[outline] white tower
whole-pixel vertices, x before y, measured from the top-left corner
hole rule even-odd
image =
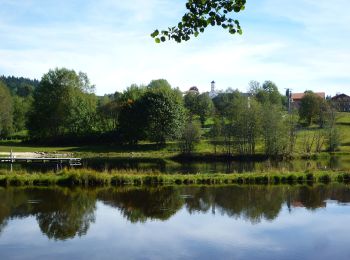
[[[215,81],[212,81],[211,84],[211,91],[209,93],[209,97],[213,99],[214,98],[218,95],[217,94],[215,90]]]

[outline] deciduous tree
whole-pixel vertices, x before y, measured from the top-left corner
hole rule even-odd
[[[10,92],[6,86],[1,80],[0,82],[0,138],[2,137],[6,137],[7,135],[11,133],[12,129],[13,117],[13,110],[12,99],[10,93]]]
[[[187,0],[186,5],[187,12],[183,16],[181,21],[176,26],[170,27],[166,30],[158,31],[160,30],[155,30],[151,35],[157,43],[163,42],[167,40],[173,40],[177,42],[186,41],[190,40],[191,36],[197,37],[199,33],[203,33],[208,26],[219,26],[227,30],[232,34],[242,34],[242,30],[239,21],[231,16],[229,15],[234,12],[237,13],[245,9],[246,0]]]
[[[51,70],[42,77],[41,81],[34,94],[33,110],[31,111],[29,124],[30,134],[33,138],[54,138],[66,135],[66,134],[73,135],[85,134],[91,132],[94,128],[97,100],[94,94],[91,93],[92,89],[86,75],[81,73],[77,74],[74,70],[70,70],[63,68]]]
[[[311,91],[307,91],[304,96],[301,100],[300,104],[299,113],[300,119],[305,121],[306,124],[309,125],[313,122],[315,122],[319,121],[320,115],[320,111],[322,102],[323,102],[321,97],[317,96],[316,94]]]

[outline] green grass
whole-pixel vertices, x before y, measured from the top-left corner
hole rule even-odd
[[[85,157],[141,157],[164,158],[170,157],[175,155],[178,153],[177,144],[169,142],[165,147],[160,147],[154,143],[144,142],[140,142],[140,144],[131,146],[109,145],[97,145],[75,146],[50,146],[30,145],[24,144],[17,140],[12,140],[10,141],[0,141],[0,152],[10,153],[11,149],[14,152],[34,152],[57,153],[73,153],[78,156]]]
[[[166,146],[160,147],[153,143],[147,142],[141,142],[137,145],[130,146],[110,145],[98,145],[76,146],[58,146],[54,147],[48,146],[42,146],[28,145],[24,144],[19,141],[0,141],[0,152],[5,152],[9,153],[12,149],[15,152],[35,152],[58,153],[74,153],[75,156],[84,157],[120,157],[157,158],[161,158],[165,159],[170,158],[180,153],[176,142],[168,142]],[[341,137],[341,145],[337,154],[342,155],[350,155],[350,113],[338,113],[337,120],[337,127],[339,130]],[[302,157],[305,153],[303,148],[304,144],[304,136],[312,136],[315,132],[320,130],[314,125],[308,128],[300,131],[299,130],[296,146],[295,158]],[[195,153],[199,155],[206,155],[211,154],[215,151],[209,140],[204,139],[197,145]],[[256,152],[259,153],[263,153],[262,139],[257,143]],[[218,153],[222,153],[224,147],[219,145],[217,148]],[[324,152],[319,155],[321,157],[325,155],[326,146],[324,144],[323,148]],[[206,123],[207,127],[211,123],[212,119],[208,119]]]
[[[14,152],[59,152],[63,151],[66,152],[75,151],[73,150],[80,148],[78,147],[57,147],[45,146],[27,145],[18,140],[11,140],[9,141],[5,140],[1,140],[0,143],[0,152],[10,152],[11,150]]]
[[[257,184],[259,185],[276,184],[329,183],[335,182],[346,183],[350,183],[350,172],[283,172],[235,174],[193,174],[189,175],[177,174],[167,174],[140,172],[125,171],[97,172],[93,170],[84,169],[78,170],[74,169],[70,170],[65,169],[56,173],[52,172],[43,174],[39,173],[16,172],[0,171],[0,185],[5,186],[50,186],[54,185],[67,186],[85,186],[89,187],[102,186],[126,186],[130,185],[134,186],[147,185],[183,185],[194,184],[207,185],[246,184]]]

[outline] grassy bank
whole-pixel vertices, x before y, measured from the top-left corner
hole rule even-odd
[[[12,150],[14,152],[31,152],[56,153],[63,154],[61,153],[73,154],[74,156],[86,158],[87,157],[125,158],[154,158],[169,159],[175,157],[180,157],[178,144],[175,142],[168,142],[163,147],[156,144],[145,141],[141,142],[136,145],[122,145],[110,144],[92,145],[70,146],[43,146],[23,143],[18,140],[14,140],[10,141],[0,140],[0,153],[8,153]],[[203,137],[201,141],[196,147],[195,153],[188,159],[211,160],[225,160],[227,156],[224,152],[224,148],[222,144],[217,145],[217,154],[214,153],[214,147],[207,138]],[[305,154],[305,137],[311,137],[320,130],[317,126],[311,126],[302,130],[298,131],[298,136],[296,144],[296,148],[293,158],[306,158],[323,157],[329,155],[326,151],[326,145],[323,144],[321,153],[317,153]],[[338,113],[337,124],[341,139],[339,150],[333,154],[343,155],[350,155],[350,113]],[[256,151],[257,155],[253,156],[259,159],[264,157],[263,152],[262,140],[258,140]],[[235,154],[229,159],[235,159],[239,155]]]
[[[0,185],[5,186],[50,186],[54,185],[65,186],[89,186],[93,187],[100,186],[115,186],[132,185],[136,186],[145,185],[176,185],[199,184],[203,185],[222,184],[259,184],[263,185],[274,184],[329,183],[335,182],[344,183],[350,183],[350,172],[307,172],[265,173],[229,174],[194,174],[190,175],[174,174],[147,173],[126,171],[102,172],[98,172],[86,169],[80,170],[69,170],[65,169],[56,173],[52,172],[43,174],[41,173],[35,173],[29,174],[25,172],[16,172],[0,171]]]

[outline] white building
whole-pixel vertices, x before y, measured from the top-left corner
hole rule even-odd
[[[209,96],[211,99],[215,98],[218,94],[215,89],[215,81],[212,81],[211,84],[211,91],[209,92]]]

